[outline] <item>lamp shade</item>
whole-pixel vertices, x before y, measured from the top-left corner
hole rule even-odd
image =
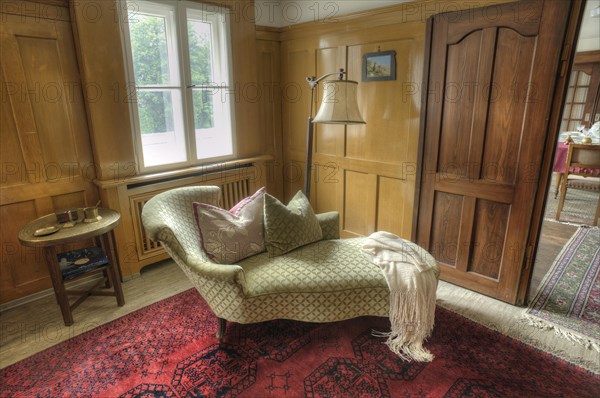
[[[358,107],[357,98],[357,88],[358,84],[356,81],[344,80],[331,80],[323,82],[324,88],[323,99],[319,110],[312,123],[349,124],[366,124],[361,115]]]

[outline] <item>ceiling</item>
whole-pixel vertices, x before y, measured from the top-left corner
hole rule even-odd
[[[365,10],[385,7],[411,1],[411,0],[316,0],[305,1],[289,0],[255,0],[256,12],[256,24],[265,26],[278,27],[283,27],[295,24],[317,20],[333,20],[337,17]],[[600,6],[600,0],[588,0],[578,43],[577,51],[583,51],[600,50],[600,18],[590,18],[591,10]],[[439,13],[449,10],[440,9]],[[428,10],[428,15],[435,12]]]
[[[256,14],[256,24],[259,25],[275,27],[282,27],[300,23],[318,20],[328,20],[332,21],[337,17],[369,9],[373,9],[395,5],[413,0],[339,0],[335,1],[329,0],[312,0],[308,1],[286,0],[255,0]]]
[[[577,49],[577,51],[585,51],[600,50],[600,18],[591,18],[591,11],[595,8],[600,7],[600,0],[588,0],[584,13],[584,17],[580,32]]]

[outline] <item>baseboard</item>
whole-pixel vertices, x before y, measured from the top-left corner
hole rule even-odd
[[[54,289],[50,288],[21,298],[19,298],[3,304],[0,304],[0,313],[23,305],[49,296],[54,295]],[[78,279],[74,281],[65,283],[66,287],[71,288],[77,288],[84,285],[103,279],[102,273],[95,273],[95,274],[83,277]]]

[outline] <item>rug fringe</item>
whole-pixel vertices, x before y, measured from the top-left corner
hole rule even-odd
[[[561,224],[570,225],[574,227],[581,227],[586,228],[590,225],[588,225],[584,223],[583,222],[579,223],[568,221],[561,221],[554,218],[548,218],[544,217],[544,221],[548,221],[558,223],[556,224]]]
[[[517,325],[511,324],[513,327],[505,328],[506,322],[501,322],[497,323],[492,321],[480,318],[479,314],[474,314],[451,302],[438,298],[437,303],[440,307],[466,318],[486,328],[520,341],[525,344],[536,348],[542,351],[550,353],[574,365],[579,366],[595,374],[600,374],[596,358],[592,362],[584,361],[581,357],[576,360],[570,355],[573,353],[569,350],[568,352],[561,348],[557,348],[549,345],[535,336],[529,335],[526,332],[522,334],[524,330],[530,330],[521,326],[528,323],[520,319],[518,315],[510,318]],[[466,290],[457,286],[452,288]],[[477,294],[473,292],[468,292],[471,294]],[[585,347],[585,345],[580,346]]]
[[[592,349],[600,353],[600,342],[592,338],[582,336],[546,320],[536,317],[525,312],[521,315],[520,321],[534,327],[545,330],[554,330],[554,334],[562,338],[564,338],[572,342],[583,346],[588,349]]]

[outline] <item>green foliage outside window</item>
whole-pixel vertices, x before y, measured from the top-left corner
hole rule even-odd
[[[188,21],[188,42],[190,54],[190,62],[192,82],[197,85],[205,85],[213,83],[220,84],[223,82],[214,82],[212,74],[211,45],[210,29],[209,25],[198,21]],[[217,90],[209,90],[194,90],[193,98],[194,110],[194,121],[196,129],[211,128],[214,126],[213,113],[213,96],[218,99],[218,94]]]
[[[134,73],[137,86],[177,85],[172,82],[169,65],[169,56],[176,56],[168,52],[166,32],[166,22],[164,17],[154,16],[138,15],[130,25],[130,35],[133,58]],[[170,90],[139,90],[137,95],[139,120],[142,134],[165,132],[173,131],[173,109]],[[207,33],[201,33],[193,27],[201,22],[188,22],[188,34],[192,80],[193,84],[204,85],[212,83],[211,50],[210,30],[203,29]],[[193,101],[195,128],[210,128],[214,126],[213,113],[213,103],[212,98],[214,91],[194,90]]]

